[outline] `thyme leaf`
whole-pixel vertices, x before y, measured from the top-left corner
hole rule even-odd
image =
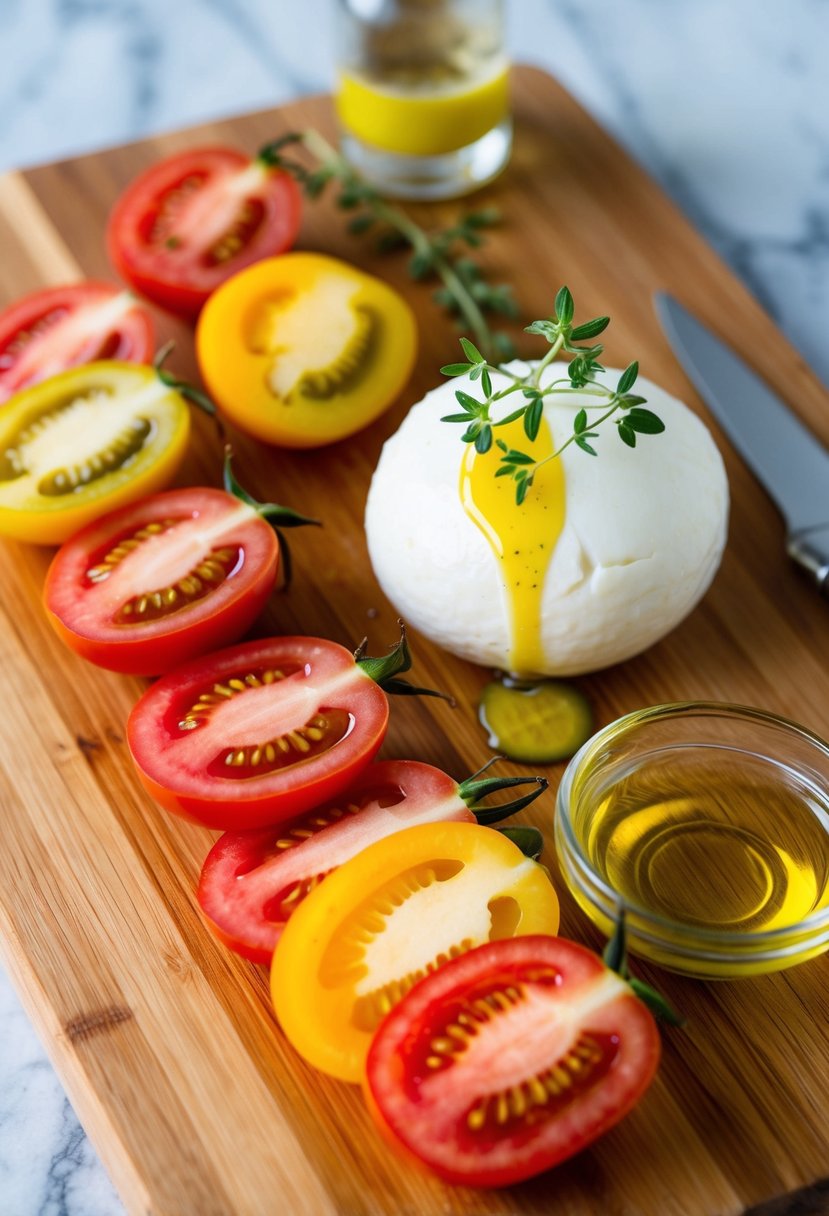
[[[639,362],[631,362],[621,374],[614,390],[597,378],[605,369],[600,362],[604,346],[590,342],[608,326],[610,317],[602,316],[574,325],[575,303],[566,284],[557,291],[552,316],[533,321],[524,331],[546,339],[549,349],[537,363],[522,374],[491,361],[467,338],[460,339],[466,362],[451,363],[440,370],[448,376],[465,376],[480,383],[483,401],[458,388],[454,394],[465,413],[445,415],[442,421],[465,424],[462,442],[473,443],[480,454],[492,447],[492,429],[522,420],[524,433],[531,444],[537,440],[547,399],[565,401],[568,395],[595,397],[595,404],[580,404],[572,419],[572,432],[551,455],[536,460],[530,452],[508,446],[500,439],[494,440],[501,454],[495,477],[510,477],[514,482],[516,503],[523,504],[538,469],[572,445],[591,457],[599,454],[591,441],[599,439],[599,427],[612,420],[624,445],[635,449],[638,436],[660,435],[666,427],[654,411],[642,408],[647,399],[630,391],[638,378]],[[566,377],[547,378],[548,369],[559,354],[570,355]],[[523,403],[501,414],[499,403],[518,393]],[[509,382],[495,392],[491,374],[497,372]]]

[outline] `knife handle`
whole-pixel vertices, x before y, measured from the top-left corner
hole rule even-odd
[[[787,551],[790,557],[804,568],[810,575],[824,595],[829,596],[829,523],[802,530],[789,536],[787,542]]]

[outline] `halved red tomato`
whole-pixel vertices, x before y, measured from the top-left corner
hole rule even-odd
[[[132,182],[115,204],[107,229],[107,243],[111,261],[120,274],[139,291],[174,312],[193,317],[219,283],[259,259],[279,253],[294,243],[300,223],[300,195],[295,181],[287,173],[268,164],[265,154],[253,159],[230,147],[205,147],[179,153],[153,165]]]
[[[134,707],[127,725],[128,743],[143,785],[165,808],[215,828],[255,828],[283,821],[333,797],[348,786],[377,753],[387,729],[388,702],[380,683],[393,690],[399,682],[393,677],[410,664],[404,636],[385,660],[360,659],[335,642],[307,637],[277,637],[241,644],[179,667],[152,686]]]
[[[284,927],[304,899],[329,873],[373,843],[416,824],[454,821],[493,824],[533,802],[547,787],[546,779],[530,777],[473,777],[459,784],[438,768],[415,761],[384,761],[369,766],[342,795],[291,821],[261,831],[225,833],[213,846],[203,866],[197,897],[215,933],[227,946],[253,961],[267,964]],[[529,783],[534,790],[510,802],[487,807],[479,806],[481,799],[499,790]]]
[[[394,1007],[379,1027],[368,1053],[365,1084],[369,1105],[382,1128],[448,1182],[479,1186],[503,1186],[535,1175],[575,1154],[620,1120],[640,1098],[654,1077],[660,1055],[660,1038],[652,1015],[623,979],[583,946],[552,936],[524,936],[494,941],[469,951],[424,978]]]
[[[154,327],[149,314],[128,291],[103,283],[87,281],[42,290],[20,299],[0,314],[0,403],[15,393],[72,367],[100,360],[114,360],[139,363],[152,361],[154,346]]]
[[[110,670],[139,675],[158,674],[241,636],[259,615],[274,586],[279,558],[277,534],[254,507],[221,490],[198,487],[160,493],[108,515],[82,530],[57,552],[47,576],[43,598],[50,622],[67,645],[83,657]]]

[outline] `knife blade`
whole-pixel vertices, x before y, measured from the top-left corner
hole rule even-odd
[[[667,293],[654,293],[655,311],[676,357],[717,421],[779,508],[786,524],[788,555],[806,569],[822,592],[829,596],[829,453],[760,376],[749,368],[740,356]]]

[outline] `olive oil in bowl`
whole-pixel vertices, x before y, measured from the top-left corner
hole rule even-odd
[[[777,969],[820,953],[829,946],[829,749],[821,740],[793,724],[742,707],[692,704],[659,707],[628,716],[602,731],[575,756],[559,789],[556,835],[562,874],[581,907],[607,931],[621,902],[627,910],[630,950],[672,968],[699,976],[736,976]]]

